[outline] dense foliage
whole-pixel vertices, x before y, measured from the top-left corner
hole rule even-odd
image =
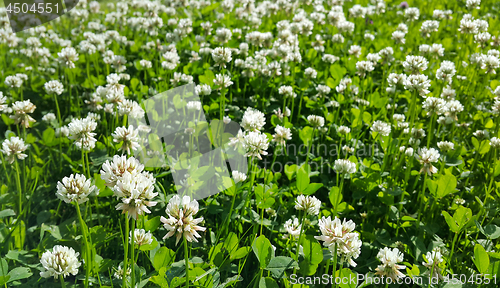
[[[158,1],[140,0],[100,3],[83,1],[59,19],[16,34],[12,34],[5,8],[0,11],[0,115],[0,164],[0,285],[28,287],[349,287],[498,287],[500,280],[500,221],[498,217],[500,190],[500,84],[496,73],[500,65],[499,2],[492,0],[422,1],[362,0],[244,1],[224,0]],[[205,112],[206,118],[241,125],[241,132],[227,141],[235,149],[244,149],[249,172],[231,171],[235,186],[199,201],[177,194],[172,160],[162,167],[149,167],[133,154],[147,140],[140,137],[149,127],[134,126],[130,118],[145,116],[144,101],[166,90],[193,83],[202,103],[185,103],[188,109]],[[211,171],[202,169],[187,177],[203,178]],[[192,133],[209,127],[198,125],[187,132]],[[335,279],[359,279],[335,284]]]

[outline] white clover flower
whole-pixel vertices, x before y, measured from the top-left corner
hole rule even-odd
[[[315,79],[317,76],[317,71],[314,69],[310,67],[309,67],[307,68],[306,68],[304,72],[304,76],[308,77],[309,78]]]
[[[424,96],[430,92],[431,91],[427,90],[430,86],[430,81],[426,75],[420,74],[418,75],[412,75],[408,76],[406,80],[404,82],[404,87],[411,92],[416,91],[418,92],[420,96]]]
[[[46,122],[50,124],[53,124],[57,119],[54,113],[48,113],[42,117],[42,121]]]
[[[357,266],[353,259],[357,259],[361,252],[361,247],[362,243],[359,239],[359,234],[354,231],[356,227],[355,223],[351,220],[346,221],[345,218],[342,222],[337,216],[332,220],[330,216],[326,218],[324,217],[320,218],[318,225],[322,234],[321,236],[314,236],[317,240],[324,241],[323,245],[328,248],[332,254],[336,253],[343,261],[347,262],[350,266],[355,267]],[[337,245],[337,251],[335,251],[335,245]]]
[[[318,215],[320,211],[321,201],[317,199],[317,198],[313,196],[309,196],[299,195],[296,200],[295,203],[295,209],[300,211],[301,210],[305,210],[307,214],[312,215]]]
[[[356,45],[351,45],[348,51],[349,55],[353,55],[357,58],[359,58],[360,57],[362,52],[362,48],[360,46]]]
[[[336,159],[334,163],[334,170],[338,173],[342,175],[344,175],[351,174],[356,172],[356,164],[347,159]]]
[[[152,62],[148,60],[143,60],[145,59],[141,60],[140,59],[139,63],[142,68],[148,69],[152,68]]]
[[[405,19],[411,22],[414,21],[418,20],[420,15],[420,12],[419,8],[413,7],[409,7],[405,9],[404,12]]]
[[[79,253],[74,251],[74,249],[66,246],[57,245],[53,247],[52,251],[47,251],[43,253],[40,262],[43,268],[41,272],[40,271],[40,276],[45,278],[54,277],[56,280],[60,275],[64,277],[70,275],[76,275],[81,264],[78,259]]]
[[[443,261],[444,260],[442,255],[439,249],[434,248],[431,252],[427,252],[425,256],[425,261],[421,264],[427,268],[429,272],[428,273],[430,274],[432,270],[432,275],[429,276],[432,278],[436,278],[441,280],[444,278],[441,274],[441,269],[439,266]]]
[[[36,122],[36,120],[29,115],[29,114],[33,113],[36,108],[36,107],[30,100],[27,100],[23,101],[16,101],[12,106],[12,110],[14,111],[14,115],[11,115],[8,117],[15,120],[15,124],[19,124],[25,127],[25,128],[29,128],[31,122]]]
[[[403,73],[399,74],[394,73],[390,73],[387,79],[389,86],[404,85],[404,81],[405,82],[407,77],[406,74]]]
[[[363,78],[367,75],[366,74],[374,70],[374,66],[372,62],[370,61],[358,61],[356,64],[357,74],[362,78]]]
[[[75,62],[79,60],[79,56],[75,49],[72,47],[66,47],[61,50],[61,52],[58,52],[58,59],[61,64],[66,67],[72,69],[76,67],[74,63]]]
[[[469,10],[476,9],[480,9],[481,0],[467,0],[466,3],[466,4],[467,9],[471,9]]]
[[[500,149],[500,138],[494,137],[493,136],[490,140],[490,146],[495,149]]]
[[[112,162],[107,161],[103,164],[100,172],[102,180],[104,180],[106,186],[111,187],[115,186],[119,180],[121,180],[126,171],[127,172],[132,175],[140,174],[144,170],[144,165],[139,162],[140,161],[133,157],[128,158],[125,156],[114,155]]]
[[[216,47],[212,52],[212,57],[215,63],[215,66],[218,66],[222,68],[226,68],[226,64],[230,62],[232,59],[232,54],[231,49],[222,47]]]
[[[123,151],[130,155],[131,154],[131,150],[134,151],[138,150],[140,148],[139,141],[138,130],[134,128],[132,124],[128,128],[119,126],[115,130],[111,135],[113,138],[113,142],[118,143],[123,143],[121,147],[117,151]]]
[[[134,232],[134,236],[133,243],[138,246],[148,245],[152,243],[153,239],[151,232],[147,231],[146,231],[143,229],[135,229]],[[132,231],[130,231],[129,240],[132,245]]]
[[[457,115],[464,110],[464,106],[457,100],[451,100],[447,102],[447,111],[444,115],[456,121],[458,120]]]
[[[124,278],[123,277],[124,271],[122,266],[118,266],[118,267],[114,274],[113,275],[115,278],[120,280]],[[129,276],[131,273],[131,269],[132,268],[128,267],[126,272],[126,276]]]
[[[376,120],[378,121],[374,121],[373,126],[372,124],[371,130],[380,134],[383,136],[388,136],[391,132],[391,125],[382,121]]]
[[[128,115],[133,118],[138,119],[139,119],[143,118],[145,113],[143,108],[135,101],[127,99],[121,100],[118,104],[117,108],[119,115],[123,116],[124,115]]]
[[[430,177],[433,174],[438,172],[437,168],[432,165],[432,163],[434,163],[438,161],[440,156],[439,152],[436,149],[432,148],[428,149],[425,147],[423,148],[419,148],[418,153],[418,155],[416,155],[417,160],[423,165],[420,171],[420,173],[427,173]]]
[[[405,39],[406,33],[399,31],[394,31],[391,36],[391,40],[392,39],[394,40],[396,44],[405,44]]]
[[[213,80],[215,85],[220,87],[217,89],[219,90],[223,88],[223,87],[226,88],[232,85],[233,83],[229,75],[216,74],[216,76],[214,80]]]
[[[342,135],[344,135],[349,134],[351,130],[350,129],[349,127],[345,126],[340,126],[337,128],[337,132]]]
[[[202,103],[199,101],[190,101],[186,104],[186,108],[191,111],[200,111],[202,107]]]
[[[76,141],[74,143],[78,149],[86,151],[90,151],[94,148],[97,141],[94,137],[97,134],[93,132],[97,127],[97,122],[93,119],[89,117],[81,119],[74,119],[68,124],[68,128],[70,133],[69,139]]]
[[[441,141],[437,143],[438,148],[444,152],[455,149],[454,148],[454,143],[447,141]]]
[[[413,157],[414,155],[414,149],[412,147],[408,147],[407,149],[406,147],[405,154],[408,157]]]
[[[273,139],[272,141],[277,143],[282,146],[285,145],[286,141],[287,140],[291,140],[292,133],[291,132],[290,128],[286,128],[282,126],[278,125],[277,125],[275,129],[275,134],[273,135]]]
[[[86,179],[85,175],[79,174],[71,174],[70,177],[64,177],[60,183],[60,180],[57,184],[57,189],[56,196],[61,200],[67,203],[75,202],[79,204],[84,203],[89,200],[88,196],[95,191],[97,195],[99,192],[99,190],[96,186],[91,184],[91,179]]]
[[[193,200],[188,196],[181,197],[178,195],[174,195],[169,201],[166,210],[167,218],[162,216],[160,219],[163,224],[164,222],[164,228],[170,231],[162,238],[165,239],[175,235],[176,237],[176,246],[181,238],[181,237],[185,237],[186,240],[190,242],[194,241],[198,242],[197,238],[201,238],[197,231],[205,231],[207,228],[197,225],[203,221],[203,217],[198,218],[194,218],[199,209],[199,205],[197,201],[193,199]]]
[[[4,93],[0,91],[0,112],[4,112],[2,111],[7,110],[8,105],[6,104],[7,102],[7,97],[2,94]]]
[[[293,87],[286,85],[284,85],[279,87],[278,92],[279,94],[284,96],[286,98],[293,97],[291,98],[296,98],[297,94],[293,92]]]
[[[212,91],[211,87],[207,84],[203,84],[201,85],[197,85],[195,88],[196,93],[199,95],[205,96],[210,95]]]
[[[232,170],[232,176],[235,183],[237,183],[245,181],[247,179],[247,175],[238,171],[234,170],[233,172]]]
[[[61,95],[63,91],[63,85],[60,81],[56,80],[52,80],[50,81],[49,81],[44,84],[44,88],[47,94],[52,95],[50,94]]]
[[[382,263],[376,268],[376,275],[384,276],[390,278],[394,281],[405,276],[404,274],[399,271],[407,267],[396,263],[403,262],[404,256],[399,250],[398,248],[391,249],[387,247],[385,247],[378,252],[377,257]]]
[[[325,120],[323,117],[315,115],[309,115],[307,118],[308,121],[310,125],[314,128],[320,128],[324,126]]]
[[[242,120],[241,125],[245,130],[252,131],[259,131],[262,129],[266,122],[264,113],[250,107],[248,107],[243,116]]]
[[[27,155],[23,153],[28,147],[28,145],[25,145],[24,141],[22,138],[16,137],[12,137],[10,138],[5,140],[2,144],[2,148],[1,152],[6,155],[6,159],[11,165],[15,160],[16,158],[20,160],[24,160],[27,156]]]
[[[256,157],[260,160],[262,160],[261,155],[266,155],[268,154],[266,150],[268,149],[269,141],[266,135],[258,131],[252,131],[244,136],[243,146],[247,151],[245,155],[247,157]]]
[[[152,213],[148,208],[154,206],[158,203],[151,200],[159,194],[154,192],[154,187],[155,179],[149,172],[136,173],[132,174],[127,171],[125,171],[112,189],[114,193],[114,195],[122,202],[116,205],[116,210],[123,210],[123,213],[128,212],[128,216],[137,219],[138,215],[142,215],[145,213]]]
[[[420,30],[424,37],[430,37],[430,34],[433,32],[438,32],[439,26],[439,21],[433,20],[427,20],[423,22],[422,23]]]
[[[4,82],[7,87],[14,88],[19,88],[22,86],[23,82],[23,81],[19,76],[15,75],[11,76],[7,76],[4,81]]]
[[[284,227],[287,232],[287,234],[283,235],[284,240],[285,239],[291,236],[292,237],[296,239],[298,239],[300,235],[301,227],[301,225],[298,218],[292,216],[292,219],[287,220],[284,225]]]
[[[431,97],[427,97],[424,101],[422,105],[422,108],[426,111],[428,116],[434,114],[440,115],[445,113],[447,110],[446,102],[445,100],[441,98]]]
[[[426,70],[428,65],[428,61],[423,57],[421,56],[417,56],[410,55],[406,56],[406,59],[402,64],[406,72],[412,74],[418,74],[421,72]]]
[[[436,78],[439,80],[444,81],[450,83],[452,82],[452,79],[456,72],[455,65],[453,62],[449,61],[443,61],[441,64],[440,68],[436,71]]]

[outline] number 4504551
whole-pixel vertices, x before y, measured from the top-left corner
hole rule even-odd
[[[10,3],[6,8],[7,12],[12,14],[27,13],[32,13],[36,14],[36,13],[40,14],[45,13],[49,14],[54,12],[56,14],[60,13],[59,12],[59,4],[57,3],[36,3],[31,5],[27,3]]]
[[[497,275],[483,274],[472,274],[471,276],[467,277],[467,275],[463,274],[449,274],[443,278],[445,283],[458,284],[464,284],[468,283],[475,284],[497,284]]]

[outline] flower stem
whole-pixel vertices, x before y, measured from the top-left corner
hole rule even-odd
[[[333,267],[332,274],[334,280],[336,277],[337,259],[337,251],[338,245],[336,242],[334,245],[333,263]],[[332,287],[336,287],[335,279],[332,284]]]
[[[62,123],[60,110],[57,99],[57,97],[54,93],[54,99],[56,107],[57,114],[59,125],[59,129],[61,129],[62,127]],[[60,139],[59,144],[59,170],[61,173],[62,169],[62,144],[61,139]],[[58,138],[62,138],[61,135],[62,131],[60,130],[59,131],[60,134]]]
[[[61,286],[62,288],[66,288],[66,287],[63,275],[59,275],[60,280],[61,284]]]
[[[188,245],[187,241],[185,237],[183,237],[184,247],[185,260],[186,278],[186,288],[189,288],[189,256]]]
[[[136,221],[133,217],[132,219],[131,236],[131,244],[130,242],[131,248],[131,287],[135,287],[135,261],[134,257],[135,253],[135,246],[134,235],[135,231]]]
[[[79,220],[81,228],[82,235],[84,239],[84,243],[86,251],[85,262],[86,267],[85,276],[85,287],[88,287],[89,277],[91,266],[90,260],[91,258],[89,246],[87,240],[87,236],[86,225],[84,221],[83,220],[78,202],[73,202],[76,207],[77,213]]]
[[[127,281],[126,277],[128,264],[127,265],[128,257],[128,253],[129,233],[129,221],[128,212],[126,212],[125,215],[125,226],[124,245],[124,254],[123,269],[124,273],[122,279],[122,287],[127,287]]]
[[[16,176],[16,184],[18,192],[18,206],[19,212],[18,210],[18,215],[21,215],[22,209],[22,191],[20,179],[19,167],[17,159],[15,160]]]

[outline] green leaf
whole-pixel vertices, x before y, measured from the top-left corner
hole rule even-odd
[[[485,273],[487,271],[490,264],[490,260],[488,255],[486,251],[482,245],[478,244],[476,244],[474,248],[474,263],[481,274]]]
[[[340,276],[343,281],[340,282],[343,282],[339,284],[339,287],[344,288],[355,288],[357,285],[357,274],[349,269],[350,268],[343,268],[341,272],[340,271]]]
[[[445,174],[439,175],[437,179],[436,180],[432,180],[428,179],[426,183],[427,183],[429,191],[434,195],[439,198],[442,198],[449,194],[453,193],[456,189],[457,181],[456,177],[448,172]]]
[[[308,187],[310,182],[310,179],[308,173],[304,168],[305,167],[301,166],[297,173],[297,189],[301,192],[303,193]]]
[[[238,237],[235,233],[231,232],[226,236],[226,238],[224,242],[223,247],[227,250],[229,254],[233,253],[238,250],[238,245],[239,241]]]
[[[457,233],[459,230],[458,226],[451,215],[447,212],[446,211],[442,211],[442,215],[444,216],[447,223],[449,227],[452,232]]]
[[[150,219],[146,222],[144,227],[146,231],[148,231],[152,232],[156,231],[161,224],[160,218],[162,217],[158,216],[157,216]]]
[[[330,69],[329,69],[332,76],[335,80],[340,81],[346,73],[348,71],[338,63],[334,63],[336,64],[330,66]]]
[[[55,141],[55,130],[50,127],[43,132],[42,138],[43,142],[46,146],[53,146],[53,144]]]
[[[279,287],[275,280],[269,277],[264,277],[266,278],[261,278],[259,282],[259,288],[279,288]]]
[[[233,253],[230,254],[230,258],[233,259],[240,259],[246,256],[249,252],[251,248],[252,247],[246,246],[240,248]]]
[[[272,258],[268,265],[265,269],[271,272],[274,278],[283,278],[285,275],[285,270],[295,268],[299,268],[297,262],[293,259],[289,257],[283,256],[279,256]]]
[[[260,264],[260,268],[266,268],[270,261],[274,256],[274,250],[269,240],[263,235],[262,235],[255,239],[252,245],[252,249],[254,252]]]
[[[343,198],[342,193],[341,195],[339,187],[335,186],[330,189],[329,196],[330,201],[334,208],[335,209],[341,202]]]
[[[16,267],[7,274],[10,276],[10,277],[7,283],[13,282],[14,281],[28,278],[32,276],[33,274],[29,268],[23,267]]]
[[[500,228],[497,226],[493,224],[489,224],[484,227],[484,233],[488,238],[493,240],[499,238],[500,236]]]
[[[6,209],[1,211],[0,212],[0,219],[5,217],[14,216],[16,215],[14,211],[15,210],[10,209]]]
[[[284,170],[285,174],[290,181],[292,179],[294,174],[295,174],[297,170],[297,166],[298,165],[294,164],[290,166],[289,165],[285,165]]]
[[[314,129],[313,128],[309,126],[305,126],[302,130],[299,131],[299,137],[306,146],[309,146],[312,138]]]
[[[300,262],[299,267],[300,265],[300,271],[305,275],[312,275],[315,273],[319,263],[323,260],[323,252],[322,247],[314,237],[313,235],[308,235],[302,239],[302,244],[304,256],[304,260]]]
[[[321,183],[310,183],[303,193],[303,194],[307,195],[311,195],[315,193],[316,191],[322,187],[323,187],[323,184]]]
[[[165,247],[161,247],[156,253],[154,256],[153,265],[153,266],[157,272],[158,271],[163,267],[168,267],[174,261],[175,257],[175,252]]]
[[[457,233],[463,230],[472,220],[472,213],[471,209],[463,207],[464,206],[459,206],[458,210],[457,208],[452,218],[446,211],[442,211],[443,216],[444,216],[446,221],[452,232]]]

